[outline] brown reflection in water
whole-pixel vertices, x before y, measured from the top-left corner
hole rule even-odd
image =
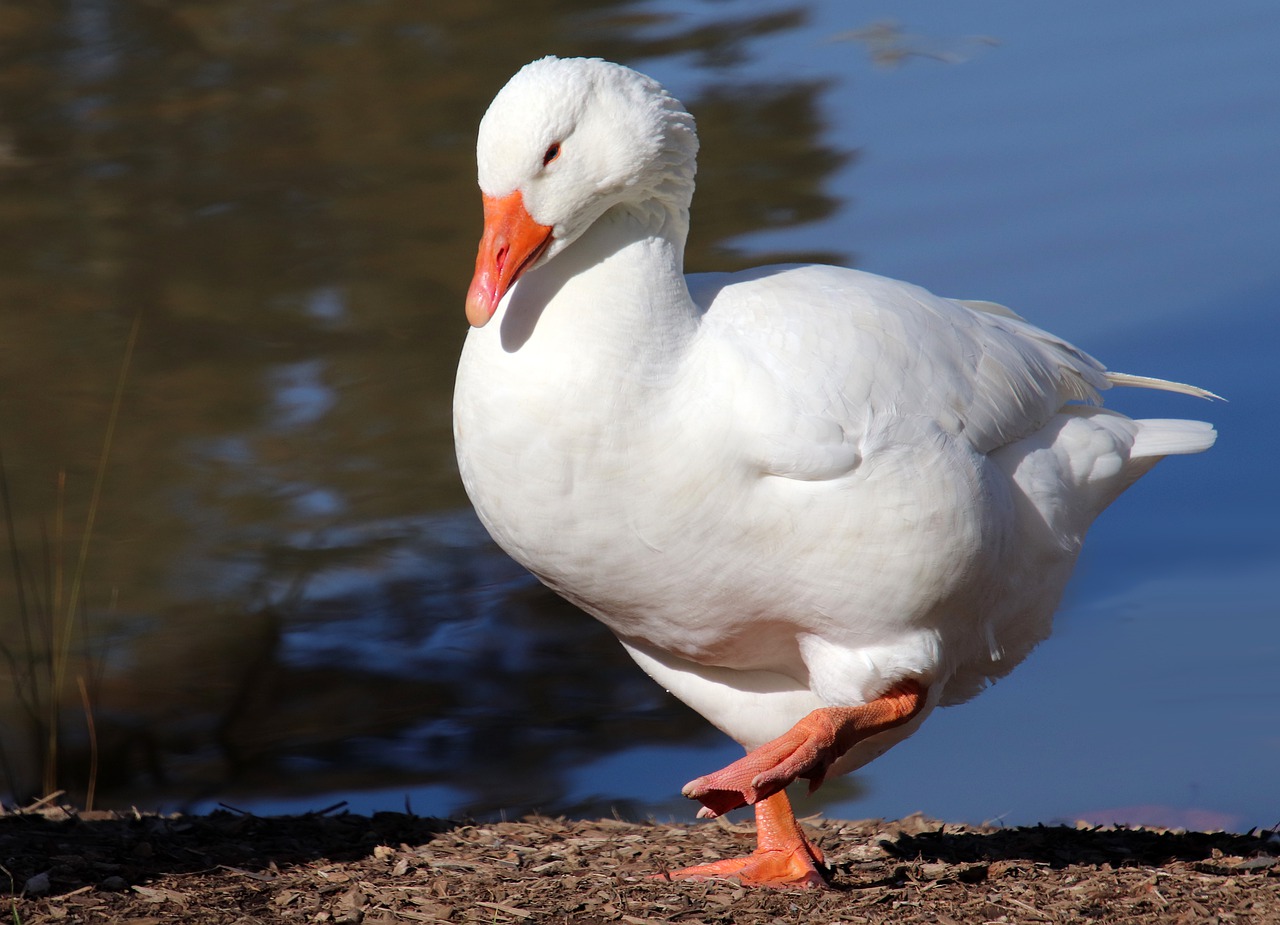
[[[821,219],[838,205],[824,187],[845,156],[823,145],[818,83],[742,86],[717,77],[718,67],[751,58],[751,40],[801,25],[805,8],[794,3],[751,18],[714,4],[710,26],[648,14],[644,5],[588,0],[346,4],[219,2],[188,6],[106,0],[0,7],[0,435],[10,491],[17,560],[6,544],[0,578],[0,789],[36,794],[45,717],[48,617],[70,584],[111,396],[130,324],[143,318],[87,566],[63,713],[61,786],[83,788],[87,738],[73,679],[83,675],[92,694],[100,752],[98,803],[132,803],[218,792],[295,794],[438,781],[455,785],[472,808],[564,808],[580,798],[564,782],[572,764],[644,741],[689,741],[706,727],[640,676],[605,631],[531,583],[475,531],[466,509],[452,458],[449,394],[465,324],[461,308],[481,219],[474,179],[474,130],[490,98],[520,64],[543,53],[596,54],[624,61],[692,52],[709,91],[689,99],[704,141],[688,266],[697,271],[760,261],[733,249],[735,236]],[[456,627],[470,628],[473,642],[461,648],[438,642]],[[344,656],[343,639],[376,655]],[[14,562],[28,603],[20,610]]]

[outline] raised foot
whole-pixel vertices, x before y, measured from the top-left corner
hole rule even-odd
[[[859,741],[907,721],[923,706],[925,690],[917,681],[909,679],[900,682],[876,700],[862,706],[820,708],[805,716],[783,735],[751,751],[743,758],[714,773],[697,778],[683,787],[683,794],[704,804],[698,815],[704,818],[716,817],[742,806],[755,804],[781,791],[798,778],[809,779],[811,792],[821,784],[829,767]]]
[[[753,805],[783,790],[794,780],[811,772],[818,772],[817,780],[821,781],[821,773],[838,755],[832,754],[833,732],[822,711],[815,711],[782,736],[755,749],[745,756],[722,769],[689,782],[681,791],[686,797],[700,801],[703,805],[697,815],[702,818],[713,818],[745,805]]]

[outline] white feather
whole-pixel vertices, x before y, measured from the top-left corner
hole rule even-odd
[[[1209,449],[1215,442],[1217,435],[1216,430],[1205,422],[1177,419],[1143,419],[1137,422],[1140,426],[1130,452],[1131,458],[1141,458],[1157,456],[1193,454]]]
[[[1211,391],[1192,385],[1157,378],[1107,371],[1105,375],[1111,384],[1117,386],[1145,388],[1179,393],[1208,400],[1224,400]]]

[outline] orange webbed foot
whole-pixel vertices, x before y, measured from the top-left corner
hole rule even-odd
[[[741,759],[714,773],[697,778],[683,787],[684,795],[704,803],[698,817],[712,818],[745,805],[751,805],[778,793],[798,778],[809,779],[811,792],[821,784],[829,767],[858,741],[907,721],[919,711],[924,702],[924,688],[915,680],[904,680],[869,704],[852,707],[829,707],[812,711],[781,736],[753,750]]]
[[[828,737],[830,725],[814,718],[824,711],[815,711],[782,736],[755,749],[742,758],[720,770],[697,778],[684,786],[683,794],[704,804],[698,815],[703,818],[713,818],[746,805],[753,805],[781,791],[799,777],[815,773],[821,781],[821,773],[837,755],[833,755]]]
[[[678,880],[707,880],[718,879],[735,880],[747,886],[789,889],[825,888],[829,885],[821,869],[824,859],[822,852],[805,836],[792,811],[785,793],[779,792],[755,804],[758,847],[751,855],[697,865],[654,877]]]
[[[654,877],[676,880],[736,880],[744,885],[780,889],[805,889],[824,888],[829,885],[815,862],[803,852],[757,851],[747,857],[728,859],[690,867]]]

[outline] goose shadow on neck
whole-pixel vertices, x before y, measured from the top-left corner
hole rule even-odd
[[[545,311],[570,279],[599,269],[621,251],[654,236],[655,232],[642,221],[636,221],[636,216],[620,209],[602,216],[580,237],[547,263],[527,272],[511,290],[500,324],[499,332],[502,349],[509,354],[522,349],[533,335]],[[608,310],[608,304],[600,304],[596,310]]]
[[[534,332],[545,308],[558,294],[567,278],[566,274],[557,271],[559,260],[569,255],[567,251],[550,264],[527,272],[512,289],[500,325],[500,339],[503,350],[508,353],[518,352],[527,342]]]

